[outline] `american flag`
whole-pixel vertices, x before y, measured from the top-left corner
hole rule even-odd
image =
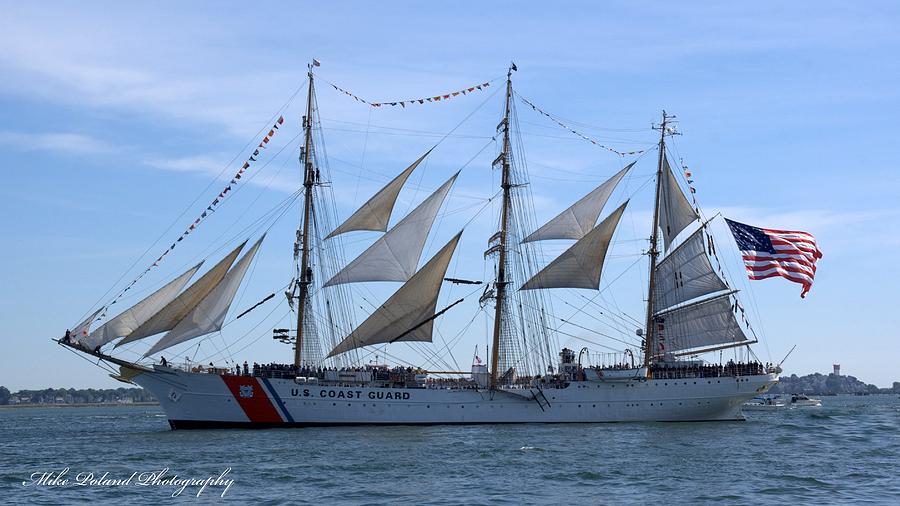
[[[780,276],[803,286],[801,297],[805,297],[812,285],[816,270],[816,261],[823,256],[817,247],[814,236],[806,232],[767,229],[759,228],[726,219],[728,225],[741,252],[749,278],[753,280],[765,279],[771,277]]]

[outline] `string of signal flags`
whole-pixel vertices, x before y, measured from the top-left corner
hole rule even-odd
[[[517,93],[516,96],[524,103],[532,108],[536,112],[546,117],[564,129],[581,138],[601,148],[609,151],[620,156],[625,156],[638,155],[643,153],[648,150],[620,151],[614,148],[607,146],[596,140],[572,128],[554,116],[537,106],[526,98]]]
[[[485,82],[472,86],[448,93],[421,98],[391,101],[375,102],[364,99],[352,92],[327,80],[322,79],[337,91],[361,103],[377,108],[386,106],[406,108],[407,105],[420,105],[445,101],[489,88],[492,81]],[[621,151],[606,145],[572,128],[520,95],[516,94],[523,102],[537,112],[547,117],[561,127],[581,138],[601,148],[621,156],[641,155],[645,150]]]
[[[368,101],[349,91],[329,81],[324,80],[337,91],[344,94],[357,101],[375,108],[386,106],[396,107],[397,106],[404,108],[408,105],[420,105],[428,103],[433,103],[445,101],[472,93],[477,91],[481,91],[491,86],[491,81],[485,82],[464,88],[451,92],[422,98],[401,100],[377,102]]]
[[[189,235],[209,216],[210,216],[240,181],[247,170],[251,168],[253,162],[256,162],[273,137],[278,133],[280,127],[284,122],[284,116],[279,116],[270,129],[263,137],[252,153],[236,172],[228,183],[206,208],[160,256],[149,266],[134,279],[121,291],[115,297],[103,310],[97,320],[102,319],[106,314],[106,310],[113,305],[120,299],[141,279],[154,268]]]

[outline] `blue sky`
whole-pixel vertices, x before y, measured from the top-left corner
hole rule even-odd
[[[815,233],[825,254],[809,298],[800,301],[799,286],[777,279],[747,284],[733,254],[726,260],[747,305],[765,342],[756,348],[762,360],[779,361],[795,343],[798,347],[786,364],[788,374],[825,371],[838,361],[846,373],[883,386],[900,379],[900,318],[893,306],[900,232],[900,155],[896,149],[896,115],[900,110],[899,7],[893,2],[690,3],[574,2],[548,10],[547,2],[424,4],[417,2],[350,3],[181,4],[100,3],[7,4],[0,25],[0,142],[4,155],[0,201],[5,247],[0,250],[0,318],[5,328],[6,353],[0,354],[0,383],[11,388],[118,385],[100,371],[50,342],[89,310],[133,263],[137,269],[150,263],[222,186],[217,177],[269,119],[304,81],[306,62],[314,56],[323,62],[318,75],[374,101],[440,94],[502,76],[509,61],[516,60],[515,89],[551,113],[580,124],[585,132],[619,148],[646,147],[656,139],[649,127],[663,108],[677,115],[681,132],[671,148],[693,170],[705,212],[763,226],[801,229]],[[447,102],[398,110],[365,108],[320,83],[318,96],[338,211],[341,217],[465,118],[473,115],[432,154],[401,195],[397,210],[403,214],[488,144],[503,106],[492,90]],[[568,134],[519,104],[519,116],[538,220],[547,219],[620,168],[624,161]],[[285,113],[287,121],[273,148],[286,148],[247,180],[229,203],[138,286],[145,293],[234,232],[283,199],[300,181],[292,137],[299,132],[300,100],[294,100]],[[642,271],[626,270],[639,255],[651,198],[646,190],[632,199],[603,280],[625,273],[598,299],[640,319]],[[489,164],[496,151],[491,146],[463,170],[447,209],[425,252],[432,255],[497,189]],[[246,307],[288,281],[293,217],[274,227],[236,307]],[[483,278],[488,271],[479,258],[496,219],[487,211],[470,224],[450,271],[462,277]],[[289,361],[289,350],[265,337],[233,359]],[[473,346],[485,343],[485,324],[479,319],[454,350],[459,363],[469,363]],[[653,170],[653,161],[645,156],[615,198],[620,201],[644,183]],[[441,340],[455,335],[473,315],[464,307],[440,322]],[[375,237],[364,233],[348,239],[348,257]],[[251,331],[247,327],[218,335],[212,349]],[[382,299],[395,285],[364,292]],[[547,260],[565,245],[548,245]]]

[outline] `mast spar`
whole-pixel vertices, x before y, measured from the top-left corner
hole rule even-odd
[[[298,283],[299,287],[297,317],[297,323],[294,356],[294,366],[300,368],[302,357],[303,334],[306,304],[309,294],[309,285],[312,281],[309,263],[310,250],[309,246],[310,220],[312,215],[313,195],[313,188],[315,181],[315,172],[312,160],[312,143],[314,82],[313,63],[308,65],[308,76],[309,80],[306,113],[304,120],[305,137],[304,146],[301,156],[304,172],[304,203],[301,246],[301,258]]]
[[[658,149],[658,164],[656,178],[656,183],[653,220],[650,239],[649,262],[648,295],[645,334],[643,342],[644,366],[648,366],[648,376],[651,356],[653,329],[654,296],[656,264],[659,253],[658,246],[658,233],[660,214],[659,206],[665,156],[665,138],[668,120],[672,118],[663,109],[662,116],[662,122],[660,126],[653,129],[660,129],[660,139]]]
[[[511,204],[510,151],[510,114],[512,93],[511,75],[516,66],[512,64],[508,70],[507,77],[504,116],[502,123],[504,129],[502,151],[499,157],[502,163],[501,187],[503,192],[499,237],[499,249],[497,279],[495,283],[496,289],[495,312],[492,346],[490,387],[494,390],[498,385],[498,375],[501,334],[503,329],[502,320],[504,316],[503,311],[507,294],[506,266],[507,258],[509,209]]]

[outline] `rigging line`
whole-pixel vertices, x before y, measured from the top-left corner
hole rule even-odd
[[[270,214],[278,210],[278,207],[283,207],[282,211],[269,226],[266,230],[270,230],[273,225],[285,215],[288,210],[291,209],[293,201],[298,197],[295,197],[284,200],[282,204],[266,214]],[[263,222],[267,219],[271,219],[271,217],[267,218],[264,216],[250,224],[242,231],[224,244],[232,243],[236,239],[234,238],[242,237],[248,229],[256,227],[256,229],[260,228],[262,224],[257,227],[257,222]],[[134,347],[142,340],[138,340],[128,344],[121,348],[122,352],[134,352]],[[226,246],[224,245],[207,255],[211,256]],[[188,262],[192,264],[194,262]]]
[[[228,350],[223,350],[229,352],[232,357],[242,352],[251,346],[255,344],[266,335],[267,335],[268,331],[267,331],[260,334],[254,339],[239,349],[234,351]],[[290,311],[275,321],[279,324],[286,318],[291,314]],[[248,331],[248,333],[241,337],[238,341],[250,335]],[[210,355],[203,359],[203,361],[214,356],[216,355]],[[236,342],[231,345],[237,344],[237,340]],[[235,360],[232,358],[233,362]]]
[[[181,271],[195,264],[198,259],[207,259],[238,240],[242,240],[251,230],[257,230],[261,229],[265,221],[269,220],[280,210],[282,216],[292,205],[299,195],[295,191],[295,194],[288,197],[258,218],[253,221],[236,234],[225,241],[222,245],[215,249],[210,251],[211,245],[181,265],[176,271]],[[121,299],[126,301],[133,297],[137,298],[168,282],[167,280],[162,280],[141,291],[135,291],[131,296]],[[220,234],[216,241],[217,241],[227,233],[227,230]],[[268,231],[281,216],[280,216],[265,230]]]
[[[544,129],[554,130],[557,128],[543,123],[531,122],[522,120],[520,123],[533,126]],[[588,125],[564,118],[560,118],[571,124],[588,129],[601,130],[608,130],[605,129]],[[626,133],[642,133],[646,134],[646,129],[631,129],[629,130],[619,130],[619,132]],[[633,141],[629,139],[627,142],[640,143],[644,143],[641,141]],[[618,138],[607,138],[611,140],[615,140]]]
[[[373,108],[369,108],[362,152],[359,167],[359,173],[354,191],[354,202],[358,200],[359,184],[360,177],[364,170],[368,143],[371,124],[371,120],[373,112]],[[320,126],[322,120],[321,115],[319,118]],[[324,129],[326,128],[322,127],[320,128]]]
[[[93,361],[83,354],[75,351],[74,349],[68,346],[63,346],[66,350],[72,353],[82,359],[112,374],[117,374],[118,371],[116,371],[110,366],[101,358],[96,362]]]
[[[260,321],[246,331],[239,337],[227,345],[222,349],[208,355],[201,360],[204,361],[228,353],[233,358],[234,356],[245,348],[240,348],[242,349],[233,352],[231,348],[243,340],[261,326],[279,309],[280,305],[275,305]],[[288,312],[276,321],[280,321],[290,314],[290,310]],[[207,339],[203,338],[198,344],[203,344],[201,343]]]
[[[559,119],[540,108],[527,99],[527,98],[516,92],[515,95],[522,101],[536,111],[550,119],[556,123],[561,127],[589,142],[601,148],[623,157],[627,155],[640,154],[647,150],[636,150],[627,152],[618,150],[600,143],[593,139],[569,127]]]
[[[626,350],[615,348],[592,341],[584,337],[573,334],[561,330],[557,329],[551,329],[556,332],[567,336],[573,338],[586,342],[593,345],[597,346],[619,353],[624,353]]]
[[[131,294],[131,297],[151,291],[155,287],[165,283],[165,279],[159,282],[152,285],[145,290],[139,291]],[[262,170],[275,160],[280,154],[288,145],[285,145],[269,160],[264,163],[259,169]],[[234,224],[235,223],[231,223],[223,232],[219,234],[217,240],[224,236],[228,231],[233,228]],[[117,302],[121,300],[129,300],[129,297],[123,297],[125,293],[121,293],[114,302]],[[213,251],[213,253],[217,252],[224,248],[227,244],[231,243],[235,239],[232,239],[221,246],[217,249]],[[253,173],[246,178],[249,182],[259,171]],[[234,192],[232,192],[232,195],[242,189],[244,185],[235,188]],[[251,206],[257,201],[262,194],[262,189],[257,197],[251,204]],[[193,256],[192,261],[187,264],[189,264],[193,264],[199,256]],[[135,279],[142,279],[144,275],[148,272],[146,271]],[[274,180],[275,175],[273,175],[269,183],[265,187],[266,189],[270,185],[272,180]],[[264,220],[265,216],[269,214],[268,212],[262,216],[264,217],[256,221],[265,221]],[[245,230],[251,229],[256,222],[255,221]],[[186,264],[177,270],[182,270],[186,268]],[[207,259],[209,256],[201,256],[201,258]],[[203,250],[204,251],[208,251],[211,246]],[[276,175],[282,170],[280,168]],[[215,244],[215,241],[212,243]]]
[[[634,333],[622,329],[623,326],[618,321],[618,327],[607,321],[605,321],[594,315],[585,311],[580,312],[600,324],[610,328],[624,336],[623,339],[633,339]],[[626,323],[628,329],[634,329],[634,325],[630,323]],[[574,308],[575,306],[568,301],[564,301],[566,305]],[[609,313],[601,311],[600,314],[606,315]]]
[[[575,327],[598,335],[615,341],[628,346],[637,346],[634,342],[627,342],[623,340],[613,337],[609,335],[581,325],[559,318],[564,323]]]
[[[454,135],[439,133],[424,132],[420,133],[396,132],[381,131],[367,132],[362,130],[333,127],[322,127],[323,130],[339,132],[360,133],[364,133],[374,135],[427,138],[440,138],[441,141],[449,137],[460,139],[485,139],[490,138],[490,136],[484,135]]]
[[[206,194],[228,169],[248,148],[258,137],[270,125],[277,115],[282,114],[298,94],[306,85],[305,80],[289,97],[276,112],[272,114],[265,124],[260,128],[222,169],[216,177],[212,179],[208,185],[195,198],[170,224],[121,275],[99,299],[92,304],[90,309],[83,314],[79,319],[79,321],[83,319],[90,313],[92,308],[96,306],[110,294],[114,289],[128,274],[169,232],[194,205]]]
[[[499,86],[483,101],[473,110],[460,121],[439,140],[433,145],[432,150],[438,146],[466,122],[496,95],[500,90]],[[471,160],[464,165],[463,168],[471,162]]]
[[[591,304],[595,305],[599,308],[608,312],[605,313],[620,319],[626,325],[635,326],[640,329],[643,323],[623,311],[619,310],[618,312],[609,310],[609,309],[601,305],[594,300],[588,298],[582,294],[577,294],[586,300]],[[628,320],[625,319],[626,316]]]
[[[583,311],[587,304],[597,297],[602,293],[609,288],[618,280],[632,268],[640,262],[641,258],[638,258],[618,275],[618,276],[608,283],[603,288],[599,289],[595,295],[588,300],[578,311]],[[574,313],[568,317],[571,319],[576,314]]]
[[[381,177],[374,177],[363,175],[358,176],[360,179],[364,179],[382,184],[393,179],[392,177],[372,170],[366,171]],[[403,186],[433,193],[437,188],[425,188],[417,185],[414,183],[408,182]],[[461,193],[457,193],[456,197],[478,200],[485,200],[485,197]],[[362,168],[354,164],[336,157],[330,157],[333,160],[355,168]],[[332,169],[336,172],[353,176],[356,175],[348,171],[334,168]]]

